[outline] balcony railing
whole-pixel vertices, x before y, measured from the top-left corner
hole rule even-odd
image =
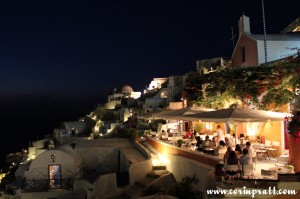
[[[63,179],[55,180],[43,179],[31,180],[27,180],[25,179],[22,183],[22,192],[42,192],[47,191],[50,189],[72,189],[73,185],[73,180],[71,179]]]

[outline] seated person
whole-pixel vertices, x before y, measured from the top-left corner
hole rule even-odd
[[[227,165],[238,165],[238,159],[234,151],[231,151],[228,156],[227,161]],[[239,171],[234,171],[226,170],[226,172],[231,178],[231,183],[232,185],[234,181],[234,177],[238,172]]]
[[[214,153],[214,155],[218,156],[219,154],[218,155],[219,149],[226,149],[226,145],[224,141],[222,139],[220,142],[219,140],[219,145],[215,148]]]
[[[238,158],[242,155],[242,150],[239,144],[237,144],[235,148],[235,152]]]
[[[228,137],[225,137],[225,142],[227,147],[230,146],[232,147],[233,146],[231,142]]]
[[[170,129],[168,129],[167,132],[168,136],[171,137],[173,136],[171,132],[170,133]]]
[[[190,138],[192,134],[193,134],[192,129],[190,129],[186,132],[186,136],[184,137],[189,138]]]
[[[166,131],[162,130],[161,136],[162,140],[168,140],[168,133]]]
[[[203,140],[202,148],[205,149],[205,148],[210,146],[211,140],[210,141],[209,136],[206,136],[204,142]]]
[[[228,158],[231,151],[233,151],[231,146],[229,146],[228,145],[227,150],[224,156],[224,162],[226,162]]]
[[[247,149],[243,149],[243,153],[242,151],[243,154],[240,158],[240,164],[252,164],[252,158],[249,156],[248,151]]]
[[[215,135],[212,139],[212,140],[210,144],[211,149],[212,148],[216,148],[218,144],[217,139],[217,138]]]
[[[227,159],[227,164],[230,165],[234,165],[238,164],[238,159],[234,151],[230,151],[228,156]]]
[[[203,141],[200,136],[196,136],[196,140],[197,140],[196,146],[198,151],[203,151],[202,145]]]

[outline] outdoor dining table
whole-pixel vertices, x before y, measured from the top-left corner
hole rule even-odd
[[[270,159],[269,154],[268,148],[266,148],[264,144],[260,143],[253,143],[253,146],[257,155],[258,158],[264,159],[266,160],[267,158]]]
[[[267,158],[270,159],[268,152],[268,150],[266,149],[255,149],[256,153],[258,158],[264,158],[266,161]]]

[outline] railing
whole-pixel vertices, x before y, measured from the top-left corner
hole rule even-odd
[[[42,192],[47,191],[50,189],[72,189],[73,185],[73,180],[71,179],[66,179],[52,180],[46,179],[28,180],[24,179],[22,183],[22,187],[21,188],[22,192]]]
[[[51,179],[39,179],[29,180],[25,179],[22,181],[22,185],[21,188],[22,192],[42,192],[47,191],[50,189],[72,189],[73,187],[73,182],[78,178],[76,177],[82,178],[92,183],[101,175],[108,173],[118,173],[118,169],[116,165],[105,165],[107,166],[100,167],[96,169],[92,169],[82,168],[72,177],[65,179],[49,180]],[[122,180],[123,180],[124,176],[121,176]]]

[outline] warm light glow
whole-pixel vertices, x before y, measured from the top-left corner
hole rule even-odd
[[[256,135],[256,132],[252,130],[248,130],[247,133],[248,136],[253,137]]]
[[[224,107],[222,108],[229,108],[231,105],[236,104],[239,102],[235,99],[231,98],[226,98],[226,101],[224,103]]]
[[[160,166],[164,165],[163,166],[167,165],[168,161],[169,162],[166,157],[165,157],[161,154],[158,153],[157,156],[153,156],[152,154],[152,165],[155,166]]]
[[[211,127],[210,123],[206,123],[205,125],[206,129],[210,130],[211,128]]]
[[[300,26],[298,26],[291,32],[299,32],[300,30]]]
[[[158,156],[164,164],[167,164],[169,162],[166,157],[161,154],[158,154]]]
[[[6,176],[6,173],[0,173],[0,182],[1,184],[1,180]]]
[[[246,123],[247,135],[251,137],[257,136],[256,135],[258,131],[259,125],[260,127],[260,122],[248,122],[250,123]]]
[[[31,160],[32,159],[28,157],[25,161],[24,161],[19,164],[25,164]]]

